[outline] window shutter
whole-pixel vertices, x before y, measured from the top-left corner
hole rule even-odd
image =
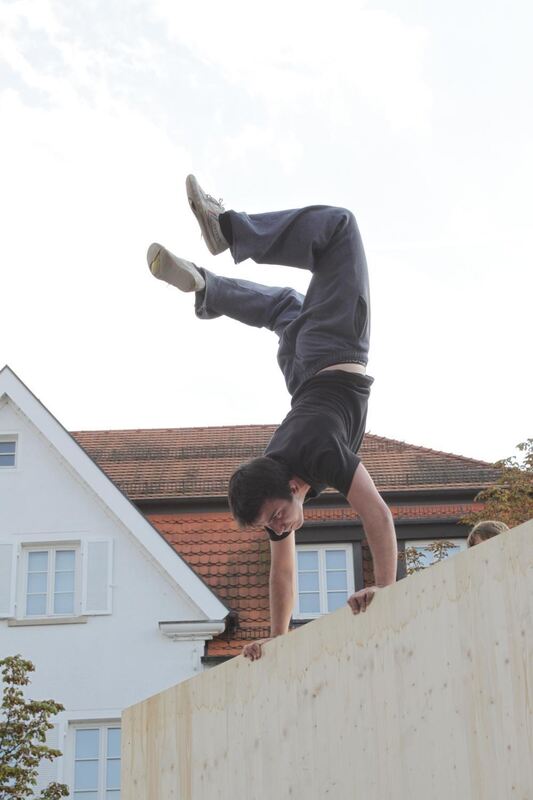
[[[85,540],[83,544],[82,552],[83,566],[82,613],[88,615],[111,614],[111,589],[112,567],[112,542],[108,540]]]
[[[10,618],[15,616],[15,591],[16,569],[16,561],[17,549],[14,544],[6,542],[0,542],[0,618]]]

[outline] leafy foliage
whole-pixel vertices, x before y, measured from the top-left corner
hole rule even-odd
[[[2,704],[0,710],[0,800],[22,800],[33,796],[39,765],[43,759],[53,760],[62,754],[59,750],[46,747],[46,734],[53,726],[49,719],[64,709],[62,705],[51,700],[38,701],[34,700],[26,700],[20,687],[28,685],[30,680],[27,674],[35,670],[33,663],[16,654],[0,660],[4,685]],[[38,800],[56,800],[69,794],[68,786],[55,782],[50,784],[39,796]]]
[[[404,552],[399,553],[399,558],[405,561],[407,575],[413,574],[445,559],[449,555],[449,551],[457,548],[458,546],[452,542],[447,540],[437,540],[423,546],[423,550],[415,546],[406,547]],[[431,554],[433,559],[430,564],[424,563],[426,559],[424,551]]]
[[[482,520],[498,520],[504,522],[510,527],[514,527],[533,518],[533,439],[531,438],[521,443],[516,447],[523,455],[521,462],[513,456],[499,462],[495,465],[501,470],[497,483],[481,492],[475,497],[476,501],[484,504],[482,511],[470,513],[461,522],[472,525]]]

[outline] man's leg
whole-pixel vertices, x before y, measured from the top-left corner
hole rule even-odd
[[[289,390],[292,394],[301,383],[322,368],[342,362],[355,362],[365,365],[368,358],[370,323],[370,302],[367,264],[359,231],[353,214],[345,209],[326,206],[313,206],[301,209],[252,215],[230,211],[222,216],[223,223],[230,219],[232,235],[231,252],[237,264],[248,257],[259,263],[287,265],[311,270],[313,275],[299,315],[285,328],[277,359],[285,375]]]
[[[289,392],[293,393],[303,381],[323,368],[340,363],[354,362],[367,365],[370,327],[370,305],[367,264],[359,231],[353,214],[345,209],[326,206],[312,206],[300,209],[251,215],[225,210],[222,203],[203,191],[193,175],[187,178],[187,192],[191,209],[198,221],[208,248],[214,255],[229,246],[236,264],[249,257],[258,263],[279,264],[309,269],[313,274],[301,311],[291,322],[285,325],[278,352],[278,362],[284,374]]]
[[[153,275],[185,292],[195,292],[195,314],[201,319],[213,319],[223,315],[252,326],[272,330],[281,338],[285,329],[300,313],[304,297],[294,290],[287,287],[270,287],[248,281],[221,277],[201,268],[192,263],[173,254],[161,245],[153,243],[150,247],[147,254],[148,265]]]
[[[205,280],[205,289],[196,293],[195,302],[196,315],[201,319],[213,319],[223,315],[248,325],[273,331],[281,339],[286,327],[299,316],[304,299],[302,295],[293,289],[286,287],[271,287],[245,280],[228,278],[216,275],[205,269],[199,269]]]

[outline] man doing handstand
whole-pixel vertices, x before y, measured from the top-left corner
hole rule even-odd
[[[370,327],[370,308],[367,264],[360,235],[353,213],[343,208],[317,205],[299,209],[250,215],[230,210],[202,190],[192,174],[186,180],[189,203],[210,252],[215,256],[229,248],[236,264],[249,258],[257,263],[285,265],[311,270],[312,277],[305,297],[291,288],[270,287],[243,280],[222,277],[176,256],[157,243],[148,249],[148,262],[152,275],[184,291],[195,292],[195,314],[201,319],[212,319],[223,315],[252,326],[268,328],[279,337],[277,359],[292,398],[290,411],[270,440],[264,455],[238,467],[229,482],[229,505],[239,526],[263,526],[271,539],[270,598],[271,638],[287,633],[294,603],[295,571],[295,533],[304,523],[303,504],[329,486],[341,493],[361,519],[373,558],[375,585],[354,593],[347,601],[355,614],[365,610],[377,590],[396,580],[397,548],[392,516],[357,454],[364,435],[368,399],[373,379],[366,375]],[[264,639],[244,646],[243,654],[252,660],[261,657]]]

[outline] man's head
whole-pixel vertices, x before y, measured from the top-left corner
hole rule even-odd
[[[266,456],[254,459],[240,466],[233,474],[229,483],[228,496],[231,512],[241,528],[253,525],[268,527],[278,534],[290,530],[296,530],[303,525],[303,501],[305,494],[303,482],[293,476],[289,468],[284,464]]]
[[[477,523],[472,529],[467,539],[467,546],[470,547],[474,546],[503,532],[510,530],[504,522],[489,520]]]

